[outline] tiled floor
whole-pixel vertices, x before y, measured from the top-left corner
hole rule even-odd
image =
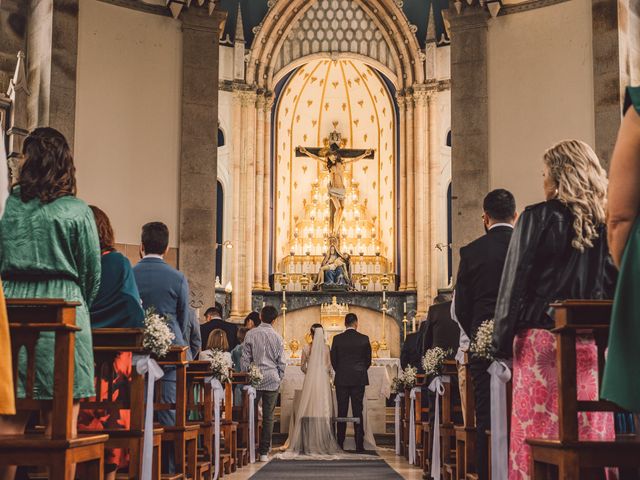
[[[404,457],[397,457],[394,451],[390,449],[382,448],[378,450],[378,454],[401,476],[406,480],[422,480],[422,472],[419,468],[410,466]],[[236,473],[223,477],[227,480],[247,480],[264,465],[260,463],[254,463],[256,464],[246,466]],[[354,473],[353,479],[357,479],[359,477]]]

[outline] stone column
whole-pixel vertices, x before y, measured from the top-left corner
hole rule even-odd
[[[193,6],[181,14],[183,35],[182,126],[181,131],[179,233],[179,268],[188,277],[191,293],[191,303],[194,308],[207,307],[215,303],[215,268],[217,173],[217,157],[219,29],[226,14],[217,10],[210,17],[207,9]]]
[[[399,116],[398,120],[400,131],[400,149],[399,153],[400,169],[400,180],[399,184],[400,192],[399,218],[400,238],[400,275],[399,290],[404,291],[407,287],[407,246],[408,240],[406,232],[407,228],[407,168],[405,127],[406,111],[405,112],[406,98],[404,93],[399,93],[397,97]]]
[[[271,210],[272,206],[271,193],[271,132],[272,110],[274,99],[272,94],[269,92],[265,94],[265,100],[263,113],[264,115],[264,168],[263,191],[263,215],[262,260],[263,264],[262,269],[262,283],[264,290],[270,290],[269,281],[269,263],[271,252],[270,244],[271,220]]]
[[[240,173],[242,134],[241,124],[242,110],[240,92],[234,91],[233,95],[232,126],[232,150],[231,154],[232,158],[233,192],[232,198],[233,214],[232,240],[234,248],[231,250],[233,259],[231,263],[232,267],[232,284],[233,290],[230,315],[233,319],[241,317],[240,306],[240,294],[241,288],[240,281],[241,277],[240,260],[241,247],[240,226],[240,211],[241,207],[240,202]]]
[[[429,282],[429,271],[432,264],[430,247],[431,241],[429,237],[430,232],[428,226],[431,219],[427,200],[429,192],[427,188],[428,176],[431,172],[427,169],[428,163],[427,156],[428,138],[429,134],[426,123],[426,115],[427,93],[424,89],[425,85],[416,85],[414,89],[414,102],[415,106],[414,125],[414,134],[415,146],[414,150],[415,166],[414,184],[415,194],[415,208],[413,217],[415,225],[415,257],[417,261],[415,267],[417,302],[416,316],[421,317],[426,315],[429,302],[428,296]]]
[[[595,113],[595,150],[603,165],[607,168],[614,148],[621,119],[621,108],[624,97],[624,89],[628,82],[625,67],[626,59],[621,60],[620,28],[629,28],[628,22],[624,25],[619,24],[618,2],[609,0],[592,0],[592,9],[594,101]]]
[[[478,7],[467,7],[459,15],[453,7],[449,13],[451,29],[451,86],[452,159],[453,233],[454,273],[457,269],[460,248],[482,234],[482,226],[480,219],[482,212],[482,200],[489,187],[488,127],[487,44],[487,21],[489,14]]]
[[[242,312],[243,316],[249,313],[252,309],[251,301],[253,286],[255,263],[256,225],[256,154],[256,102],[257,98],[255,91],[245,93],[246,122],[243,122],[244,133],[243,137],[245,173],[241,180],[244,185],[243,194],[246,219],[244,226],[245,232],[244,247],[246,254],[245,278],[243,292],[243,307]]]
[[[438,221],[441,212],[445,205],[440,184],[441,174],[440,151],[438,134],[439,130],[437,121],[438,115],[435,96],[437,91],[433,87],[426,97],[428,118],[427,120],[428,142],[428,192],[429,198],[429,242],[428,246],[429,270],[428,303],[431,304],[432,300],[437,294],[439,287],[447,285],[442,277],[442,264],[436,256],[446,255],[446,251],[442,252],[438,251],[435,246],[438,243],[446,243],[446,232],[443,236],[445,241],[441,242],[440,237],[442,230]]]
[[[415,272],[416,260],[415,251],[417,242],[422,240],[416,239],[415,230],[416,219],[415,204],[415,194],[414,181],[415,169],[414,146],[414,103],[412,95],[407,95],[406,100],[406,123],[405,130],[407,182],[406,184],[407,192],[407,198],[405,206],[408,217],[406,233],[407,239],[407,281],[406,290],[416,290],[416,281]]]
[[[257,138],[256,145],[256,166],[255,189],[255,247],[254,268],[253,289],[260,290],[264,288],[262,279],[263,259],[263,237],[264,219],[263,210],[265,205],[263,201],[264,181],[265,145],[264,139],[265,131],[265,111],[264,107],[265,103],[265,95],[259,94],[257,98],[256,107],[257,120],[256,125]]]
[[[39,126],[50,126],[59,130],[65,135],[72,149],[74,145],[76,101],[78,25],[79,0],[58,0],[38,1],[32,0],[28,7],[27,46],[27,73],[31,94],[29,98],[29,130]]]

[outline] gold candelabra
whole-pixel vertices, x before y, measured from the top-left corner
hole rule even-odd
[[[287,309],[286,294],[286,288],[289,280],[286,271],[280,278],[280,282],[282,289],[282,303],[281,307],[283,320],[282,331],[282,336],[284,343],[284,349],[289,351],[289,346],[286,340],[286,313]]]
[[[380,342],[379,343],[379,349],[384,351],[388,349],[387,343],[386,340],[386,314],[388,309],[386,300],[384,300],[382,306],[382,338]]]
[[[407,330],[408,320],[406,314],[406,312],[403,317],[402,324],[403,322],[403,339],[406,340],[407,334]]]

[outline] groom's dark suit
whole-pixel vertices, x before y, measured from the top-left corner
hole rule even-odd
[[[369,383],[368,370],[371,365],[371,345],[367,336],[359,333],[354,328],[349,328],[345,332],[334,337],[331,350],[331,361],[335,374],[335,383],[339,417],[347,417],[350,401],[352,409],[352,416],[360,418],[360,425],[355,428],[356,451],[364,451],[363,404],[365,388]],[[337,423],[337,443],[342,447],[345,439],[346,423]]]

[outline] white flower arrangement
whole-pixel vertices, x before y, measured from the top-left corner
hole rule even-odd
[[[232,368],[232,363],[228,355],[225,355],[226,352],[216,349],[209,351],[208,359],[210,363],[210,369],[214,378],[215,378],[223,385],[231,381],[231,376],[230,372]]]
[[[145,311],[143,342],[143,348],[158,358],[162,358],[166,356],[175,338],[174,334],[171,330],[165,317],[157,313],[154,308],[150,308]]]
[[[417,369],[411,366],[407,366],[400,376],[400,380],[404,386],[404,387],[409,389],[413,388],[416,384],[417,380]]]
[[[422,360],[423,367],[427,376],[439,376],[442,372],[445,360],[451,357],[453,353],[451,349],[446,350],[440,347],[435,347],[426,351],[426,352]]]
[[[485,360],[494,361],[492,342],[494,327],[494,320],[492,319],[483,322],[478,329],[474,338],[470,346],[470,351],[474,356]]]
[[[248,369],[248,375],[249,383],[252,387],[257,388],[263,380],[263,375],[259,368],[253,362]]]
[[[395,394],[403,392],[404,388],[404,384],[401,377],[402,373],[400,377],[394,377],[392,381],[391,387],[391,391],[394,395]]]

